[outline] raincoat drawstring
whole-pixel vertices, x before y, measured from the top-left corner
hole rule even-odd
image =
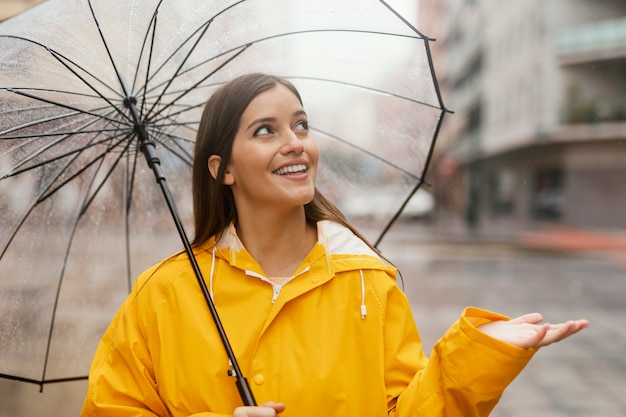
[[[214,300],[213,293],[213,281],[214,269],[216,258],[216,246],[213,247],[212,255],[212,259],[210,272],[209,285],[209,293],[212,300]]]
[[[361,279],[361,289],[362,297],[360,309],[362,321],[364,319],[367,314],[367,309],[365,303],[365,290],[363,269],[359,270]]]

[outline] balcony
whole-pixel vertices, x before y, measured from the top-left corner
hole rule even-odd
[[[561,123],[565,124],[590,123],[590,124],[612,122],[622,122],[626,121],[626,101],[622,100],[599,100],[595,101],[586,101],[567,103],[563,108],[561,116]]]
[[[626,59],[626,18],[621,18],[602,21],[579,26],[562,31],[557,37],[555,47],[555,51],[560,63],[564,65],[581,64],[579,63],[616,59]]]

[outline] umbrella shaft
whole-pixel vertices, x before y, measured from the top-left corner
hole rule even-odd
[[[155,144],[150,139],[144,125],[140,121],[135,105],[135,100],[128,99],[124,102],[130,110],[135,126],[135,132],[138,137],[140,145],[139,148],[146,158],[148,165],[152,170],[161,189],[183,244],[189,260],[215,324],[232,367],[232,375],[236,378],[235,383],[241,398],[244,405],[249,406],[257,405],[248,382],[244,377],[238,365],[237,361],[222,324],[201,272],[190,243],[185,231],[174,201],[162,170],[159,159],[156,153]]]

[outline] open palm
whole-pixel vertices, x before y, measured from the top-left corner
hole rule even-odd
[[[541,323],[544,318],[540,313],[528,313],[507,321],[497,321],[484,324],[478,327],[479,330],[497,339],[514,345],[523,348],[540,348],[564,339],[587,327],[590,323],[585,319],[577,320],[571,320],[561,323],[555,324]]]

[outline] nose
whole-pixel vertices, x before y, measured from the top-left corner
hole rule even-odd
[[[296,154],[301,154],[304,150],[304,145],[301,137],[298,136],[295,132],[290,129],[288,129],[284,135],[284,143],[281,150],[283,154],[287,154],[291,153]]]

